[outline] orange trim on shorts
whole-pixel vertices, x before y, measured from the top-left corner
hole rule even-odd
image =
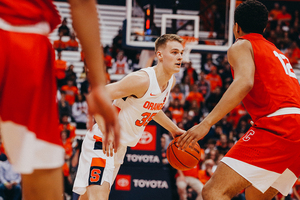
[[[91,166],[104,167],[106,166],[106,160],[102,158],[92,158]]]
[[[94,135],[93,138],[94,140],[95,138],[96,142],[102,142],[102,138],[96,135]]]

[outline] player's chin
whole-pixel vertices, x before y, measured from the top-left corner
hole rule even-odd
[[[181,65],[176,64],[175,66],[174,64],[174,70],[179,72],[181,68]]]

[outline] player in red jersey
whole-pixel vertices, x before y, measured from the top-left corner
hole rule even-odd
[[[15,169],[22,174],[22,182],[23,200],[58,200],[63,198],[62,182],[62,170],[64,150],[60,141],[60,136],[58,128],[58,117],[56,101],[56,86],[54,72],[54,51],[47,35],[60,23],[60,17],[51,0],[2,0],[0,4],[0,118],[2,136],[8,156]],[[119,127],[116,115],[104,88],[105,80],[99,30],[98,18],[95,0],[70,0],[73,24],[86,56],[86,62],[89,69],[89,79],[91,83],[91,93],[88,99],[91,113],[103,115],[108,129],[115,130],[115,145],[118,146]],[[105,147],[113,142],[105,140]]]
[[[264,39],[262,35],[268,21],[268,12],[265,6],[257,1],[250,0],[241,4],[236,8],[234,17],[235,23],[233,29],[236,41],[228,50],[228,59],[233,69],[234,80],[219,102],[211,112],[203,121],[186,132],[179,140],[180,147],[185,148],[190,141],[196,142],[207,134],[211,126],[221,119],[242,101],[255,123],[250,129],[231,149],[222,160],[212,177],[203,188],[203,199],[216,200],[230,199],[245,188],[246,200],[272,199],[278,192],[287,195],[300,174],[300,153],[299,149],[300,143],[300,89],[298,81],[288,60],[273,44]]]

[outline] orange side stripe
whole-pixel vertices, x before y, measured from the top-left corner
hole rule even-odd
[[[96,142],[102,142],[102,138],[98,136],[94,135],[93,138],[94,140],[95,138]]]
[[[118,115],[121,110],[120,108],[115,105],[113,105],[117,110]]]
[[[91,166],[104,167],[106,166],[106,160],[101,158],[92,158],[92,161]]]

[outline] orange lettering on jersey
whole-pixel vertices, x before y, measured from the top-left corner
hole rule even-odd
[[[154,103],[152,102],[151,102],[149,107],[148,108],[149,110],[153,110]]]
[[[155,103],[147,101],[146,101],[143,106],[145,109],[152,110],[161,110],[163,108],[164,104],[165,103]]]
[[[149,100],[148,102],[147,100],[143,106],[145,109],[149,109],[148,108],[150,104]]]

